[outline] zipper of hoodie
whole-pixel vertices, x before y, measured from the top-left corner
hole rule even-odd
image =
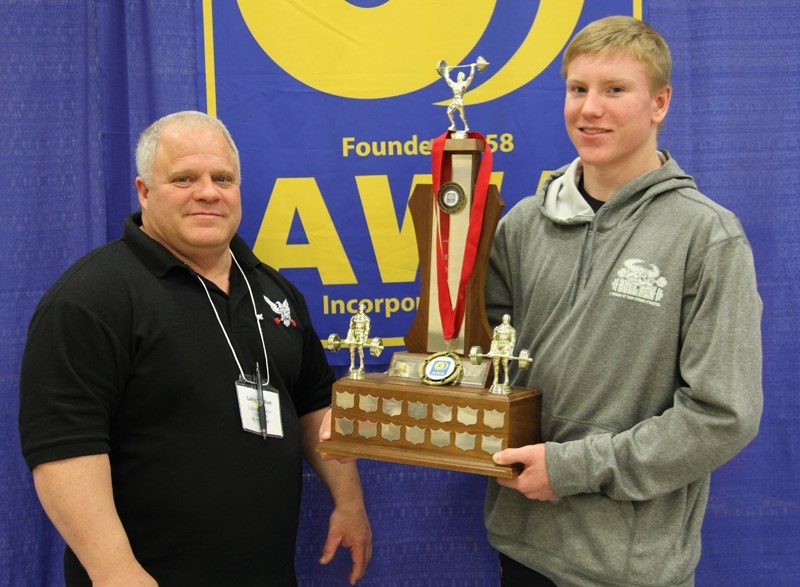
[[[593,266],[595,245],[597,232],[595,225],[600,215],[604,212],[605,208],[601,207],[595,214],[591,221],[585,225],[584,233],[581,242],[578,261],[569,297],[569,308],[571,309],[574,305],[579,287],[585,287],[591,275]],[[586,250],[588,242],[588,258]],[[586,257],[586,263],[583,262]],[[584,264],[586,267],[584,271]]]

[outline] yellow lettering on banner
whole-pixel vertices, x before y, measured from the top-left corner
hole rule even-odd
[[[356,141],[356,137],[342,137],[342,156],[346,158],[352,154],[360,157],[407,156],[423,155],[427,156],[431,154],[431,140],[419,140],[418,135],[413,134],[410,139],[403,141],[398,139],[373,141]],[[513,136],[506,132],[503,136],[511,137],[510,141],[513,142]],[[489,135],[486,140],[491,142],[491,138],[497,135]],[[495,139],[493,151],[498,147]],[[513,150],[513,143],[511,148],[504,151]]]
[[[323,313],[327,315],[345,314],[346,313],[353,314],[358,312],[359,306],[363,304],[366,314],[377,313],[382,313],[387,319],[399,311],[407,313],[415,312],[418,308],[419,304],[419,297],[389,298],[363,298],[359,299],[353,298],[347,300],[331,298],[326,294],[322,296]]]
[[[324,285],[354,284],[358,282],[319,188],[314,178],[278,178],[266,208],[254,247],[255,254],[265,262],[276,268],[316,268]],[[357,187],[382,283],[406,283],[415,281],[419,260],[413,223],[406,205],[401,222],[398,221],[387,175],[355,176]],[[289,244],[289,233],[296,214],[302,223],[308,243]],[[414,174],[409,196],[418,184],[431,184],[431,174]],[[500,188],[504,173],[497,171],[491,173],[490,182]],[[386,307],[386,311],[395,312],[394,308]]]
[[[419,263],[414,227],[406,205],[401,227],[398,227],[398,221],[395,215],[392,196],[387,176],[357,176],[356,181],[378,266],[383,283],[414,281]],[[414,174],[409,196],[418,184],[430,184],[432,179],[430,174]],[[491,172],[490,182],[500,188],[503,179],[504,171]]]
[[[392,195],[387,176],[357,176],[356,181],[381,278],[383,283],[414,281],[418,265],[418,254],[414,229],[407,205],[404,210],[401,228],[395,215]],[[411,189],[421,181],[420,176],[415,176]]]
[[[493,171],[490,175],[489,183],[496,186],[502,194],[502,184],[504,176],[504,171]]]
[[[278,178],[276,182],[264,215],[254,247],[254,253],[266,263],[277,269],[286,268],[317,268],[322,284],[356,284],[356,278],[317,184],[314,178]],[[288,244],[289,233],[295,213],[302,222],[308,242],[307,244]]]

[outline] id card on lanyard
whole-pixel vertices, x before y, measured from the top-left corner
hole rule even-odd
[[[283,431],[279,391],[269,383],[269,365],[264,337],[261,325],[262,315],[258,313],[251,287],[246,275],[230,249],[229,253],[233,261],[240,271],[249,292],[255,321],[259,334],[264,355],[267,379],[262,379],[259,365],[257,361],[255,375],[251,378],[246,377],[229,336],[224,326],[206,285],[201,276],[197,275],[198,280],[205,291],[206,295],[239,370],[240,376],[235,383],[242,426],[245,431],[261,435],[264,440],[269,436],[283,438]]]
[[[240,414],[243,430],[260,435],[264,438],[268,436],[283,438],[283,431],[280,404],[280,398],[278,390],[261,379],[259,370],[257,366],[254,383],[240,376],[235,385],[237,393]]]

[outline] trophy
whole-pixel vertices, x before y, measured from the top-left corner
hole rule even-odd
[[[327,347],[333,351],[348,345],[351,353],[350,373],[333,384],[331,439],[318,444],[317,451],[335,455],[366,458],[507,478],[516,476],[518,468],[495,464],[491,456],[502,449],[540,442],[541,395],[537,390],[510,386],[507,369],[513,360],[523,369],[532,362],[526,349],[514,355],[516,334],[507,314],[496,328],[490,329],[484,305],[484,286],[492,239],[504,205],[496,186],[489,184],[493,155],[483,136],[469,129],[464,112],[464,95],[476,72],[483,71],[489,63],[480,56],[474,64],[450,66],[440,60],[436,68],[454,94],[446,112],[451,125],[445,133],[432,141],[432,184],[417,185],[407,203],[414,223],[420,266],[420,301],[412,323],[404,338],[407,351],[394,353],[386,373],[363,373],[363,347],[382,351],[380,339],[368,341],[369,327],[359,330],[352,323],[364,310],[353,316],[346,339],[331,334]],[[460,117],[465,129],[456,131],[456,112]],[[459,71],[454,81],[449,74],[456,69],[469,69],[469,74]],[[355,352],[359,352],[361,367],[355,366]],[[490,384],[489,369],[494,371]]]

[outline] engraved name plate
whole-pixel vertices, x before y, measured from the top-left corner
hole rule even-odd
[[[425,429],[416,426],[408,427],[407,425],[406,430],[405,439],[409,442],[413,444],[420,444],[424,442],[425,436]]]
[[[393,360],[389,369],[389,375],[393,377],[404,378],[408,378],[416,375],[413,371],[413,364],[409,362],[398,360]]]
[[[419,402],[409,402],[408,407],[408,414],[411,418],[415,419],[420,420],[427,418],[428,408],[428,404]]]
[[[370,395],[359,395],[359,409],[368,413],[377,412],[378,408],[378,398]]]
[[[344,409],[350,409],[354,407],[355,394],[348,392],[340,392],[336,391],[336,403],[337,407]]]
[[[463,369],[459,383],[460,385],[478,387],[484,387],[489,375],[489,369],[491,365],[490,360],[477,365],[465,363]]]
[[[385,439],[393,442],[400,439],[400,426],[395,424],[387,423],[381,423],[381,436]]]
[[[425,356],[419,356],[411,353],[399,352],[394,353],[387,373],[389,377],[416,381],[420,381],[419,367],[424,360]]]
[[[335,418],[334,428],[337,433],[344,435],[351,435],[353,431],[354,420],[345,418]]]

